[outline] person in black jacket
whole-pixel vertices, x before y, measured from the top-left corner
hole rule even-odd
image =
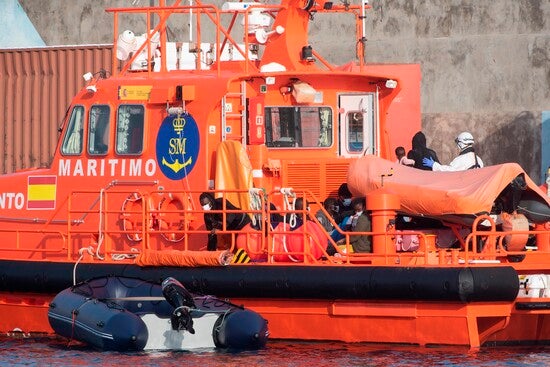
[[[426,138],[424,134],[420,131],[413,136],[412,141],[412,150],[409,151],[406,158],[414,160],[414,167],[419,169],[426,170],[432,170],[432,168],[423,165],[423,158],[430,158],[434,161],[439,163],[439,161],[436,152],[426,146]]]
[[[208,211],[215,210],[223,210],[224,208],[223,198],[215,198],[211,193],[203,192],[200,196],[200,204],[205,211],[204,218],[206,229],[211,231],[208,235],[208,240],[207,251],[213,251],[217,250],[217,237],[216,232],[219,230],[240,230],[252,221],[246,213],[225,213],[226,223],[225,229],[223,225],[223,213],[208,213]],[[227,200],[225,200],[225,210],[240,210]]]
[[[347,183],[342,183],[338,189],[338,193],[337,206],[335,218],[336,223],[340,224],[345,218],[353,214],[352,199],[352,194],[349,189]]]

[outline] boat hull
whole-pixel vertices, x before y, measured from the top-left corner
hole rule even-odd
[[[406,267],[384,266],[277,266],[267,265],[179,268],[173,267],[142,267],[126,264],[78,264],[76,268],[77,282],[108,275],[130,277],[154,281],[172,276],[187,286],[189,290],[203,294],[215,294],[220,297],[245,298],[316,299],[399,300],[446,301],[472,302],[477,301],[513,301],[518,294],[519,286],[517,271],[512,266],[478,267]],[[2,289],[15,292],[56,293],[72,285],[73,263],[6,261],[0,260],[0,276],[2,280]]]
[[[112,264],[79,264],[76,273],[79,279],[99,274],[138,277],[144,279],[161,279],[172,276],[188,286],[190,290],[202,293],[218,294],[261,314],[269,324],[271,339],[338,340],[351,342],[404,343],[422,345],[434,344],[480,346],[485,343],[518,342],[533,342],[542,343],[550,340],[550,330],[546,333],[535,333],[536,328],[525,329],[521,324],[526,318],[539,329],[546,329],[550,316],[541,311],[538,318],[529,317],[530,311],[517,310],[514,305],[519,289],[518,275],[511,266],[493,266],[469,268],[426,268],[317,266],[237,266],[196,268],[146,267]],[[19,262],[14,264],[1,264],[2,280],[8,284],[17,284],[18,293],[1,293],[0,311],[21,315],[11,320],[2,320],[0,327],[7,332],[17,328],[29,332],[51,332],[47,319],[48,304],[59,287],[63,289],[71,280],[61,274],[72,274],[73,265],[66,263]],[[34,322],[27,323],[25,314],[33,314]],[[29,297],[33,297],[35,305],[30,305]]]

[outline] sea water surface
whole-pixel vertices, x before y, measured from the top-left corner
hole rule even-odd
[[[86,346],[55,337],[24,338],[0,337],[0,366],[130,366],[134,367],[149,366],[187,366],[208,367],[212,366],[237,367],[275,367],[382,366],[406,367],[429,366],[460,366],[483,367],[505,366],[509,367],[524,366],[550,366],[550,346],[532,347],[489,347],[474,351],[460,347],[413,347],[331,342],[269,341],[266,348],[258,351],[231,352],[213,349],[198,350],[190,352],[138,352],[132,353],[102,352]]]

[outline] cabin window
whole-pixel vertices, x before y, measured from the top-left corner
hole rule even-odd
[[[330,147],[332,144],[332,110],[328,107],[267,107],[265,110],[266,134],[266,145],[269,147]]]
[[[62,153],[68,155],[77,155],[82,153],[83,137],[83,130],[84,108],[83,106],[75,106],[72,111],[67,128],[65,134],[61,150]]]
[[[347,119],[348,123],[347,125],[348,145],[348,152],[362,152],[364,144],[363,135],[363,117],[362,113],[358,112],[350,112]]]
[[[121,105],[118,110],[116,137],[116,153],[123,155],[134,155],[141,154],[143,149],[144,123],[144,107],[141,105]]]
[[[88,145],[88,152],[92,155],[104,155],[107,153],[109,145],[109,134],[110,112],[110,107],[106,105],[95,105],[91,107],[89,120]]]

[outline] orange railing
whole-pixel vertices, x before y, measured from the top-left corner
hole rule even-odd
[[[195,72],[205,70],[201,67],[200,46],[204,40],[215,44],[215,60],[220,60],[223,49],[230,45],[235,52],[241,54],[245,73],[258,71],[256,60],[262,53],[258,48],[265,46],[258,42],[253,44],[250,40],[249,21],[251,13],[258,9],[274,18],[288,4],[274,5],[259,2],[239,9],[222,10],[212,5],[203,5],[200,1],[195,5],[181,5],[179,0],[174,5],[168,6],[129,8],[111,8],[106,10],[114,14],[114,49],[117,50],[118,37],[121,32],[120,25],[123,21],[128,22],[129,16],[137,16],[139,20],[133,20],[133,24],[145,24],[147,29],[145,42],[137,49],[133,50],[133,55],[123,62],[119,72],[116,66],[120,65],[115,51],[112,57],[113,75],[124,74],[130,71],[132,63],[136,61],[142,51],[146,51],[148,55],[148,66],[142,70],[147,72],[149,77],[152,71],[151,62],[155,50],[152,49],[152,39],[153,35],[159,34],[160,66],[159,71],[164,72],[168,71],[166,59],[167,52],[166,45],[168,33],[174,33],[173,29],[179,29],[188,24],[191,28],[188,33],[193,35],[197,59]],[[359,5],[346,4],[342,5],[330,3],[328,7],[317,7],[309,14],[326,13],[349,13],[354,15],[356,26],[357,56],[361,70],[364,66],[364,44],[366,40],[365,29],[365,10],[371,7],[367,4]],[[328,70],[332,70],[333,66],[316,51],[312,50],[314,56]],[[216,62],[213,66],[219,76],[221,73],[221,62]],[[242,24],[236,21],[237,15],[242,15],[244,20]],[[203,36],[205,29],[211,32],[210,38]],[[239,45],[238,40],[243,40],[243,50]],[[231,16],[228,23],[225,15]],[[254,59],[249,54],[250,49],[253,53]],[[208,20],[207,24],[202,24],[204,20]],[[175,41],[181,43],[182,38]],[[188,17],[182,20],[182,16]]]
[[[225,198],[240,195],[250,201],[248,207],[230,210],[226,207],[210,213],[221,214],[223,226],[217,233],[226,237],[226,249],[233,252],[240,247],[244,248],[252,259],[267,264],[327,264],[405,266],[484,266],[488,264],[512,264],[515,268],[544,269],[550,262],[550,224],[541,225],[522,231],[508,231],[498,230],[491,216],[480,216],[475,220],[469,233],[459,239],[457,248],[437,247],[434,242],[434,229],[398,231],[392,224],[382,231],[358,232],[343,231],[332,219],[335,230],[346,240],[340,247],[322,227],[315,215],[316,210],[324,211],[321,202],[309,191],[280,190],[268,193],[261,191],[236,190],[211,192]],[[205,250],[208,232],[202,219],[205,213],[198,201],[199,191],[148,191],[136,188],[95,191],[75,191],[64,201],[54,217],[39,220],[35,218],[0,218],[6,224],[0,231],[3,241],[0,252],[17,258],[80,259],[87,253],[95,260],[118,260],[149,250]],[[251,218],[252,224],[240,230],[230,230],[225,223],[226,216],[233,213],[245,213]],[[350,237],[360,235],[370,236],[373,248],[372,253],[355,253],[351,252]],[[396,251],[397,236],[410,236],[419,240],[419,245],[411,251]],[[297,209],[292,206],[296,198],[302,198],[310,208]],[[298,217],[304,224],[296,229],[291,229],[290,223]],[[336,255],[330,255],[327,251],[329,244],[336,248]],[[511,241],[518,241],[528,246],[510,246]],[[8,225],[16,220],[18,225]]]
[[[196,31],[196,37],[193,41],[199,50],[202,42],[201,28],[208,29],[209,25],[201,24],[202,15],[206,16],[210,21],[214,29],[215,47],[215,60],[220,60],[222,50],[230,45],[244,60],[245,73],[251,70],[258,71],[257,65],[250,58],[248,52],[250,46],[246,31],[248,27],[248,13],[256,7],[260,7],[270,12],[278,12],[282,6],[257,3],[259,6],[252,6],[242,10],[223,11],[212,5],[183,5],[164,7],[120,8],[106,9],[114,14],[114,48],[117,48],[118,36],[120,32],[119,25],[119,16],[129,14],[134,14],[145,18],[145,23],[151,31],[147,33],[147,39],[122,66],[119,72],[115,71],[113,75],[122,74],[130,71],[130,67],[142,51],[148,51],[148,55],[152,55],[151,45],[152,35],[159,33],[161,42],[159,46],[161,55],[167,55],[166,42],[166,29],[168,20],[181,26],[189,21],[178,21],[176,17],[186,15],[195,20],[195,24],[190,24]],[[222,25],[222,14],[244,15],[243,30],[234,36],[235,16],[231,21],[228,27]],[[166,57],[160,57],[161,64],[160,71],[167,71],[166,62]],[[201,57],[197,52],[197,71],[204,70],[201,66]],[[153,15],[158,16],[159,22],[152,28],[151,19]],[[244,52],[239,46],[239,42],[236,41],[237,37],[244,39]],[[221,65],[218,61],[214,66],[219,76],[221,72]],[[113,66],[118,64],[116,53],[113,53]],[[146,71],[150,74],[153,69],[147,66]]]

